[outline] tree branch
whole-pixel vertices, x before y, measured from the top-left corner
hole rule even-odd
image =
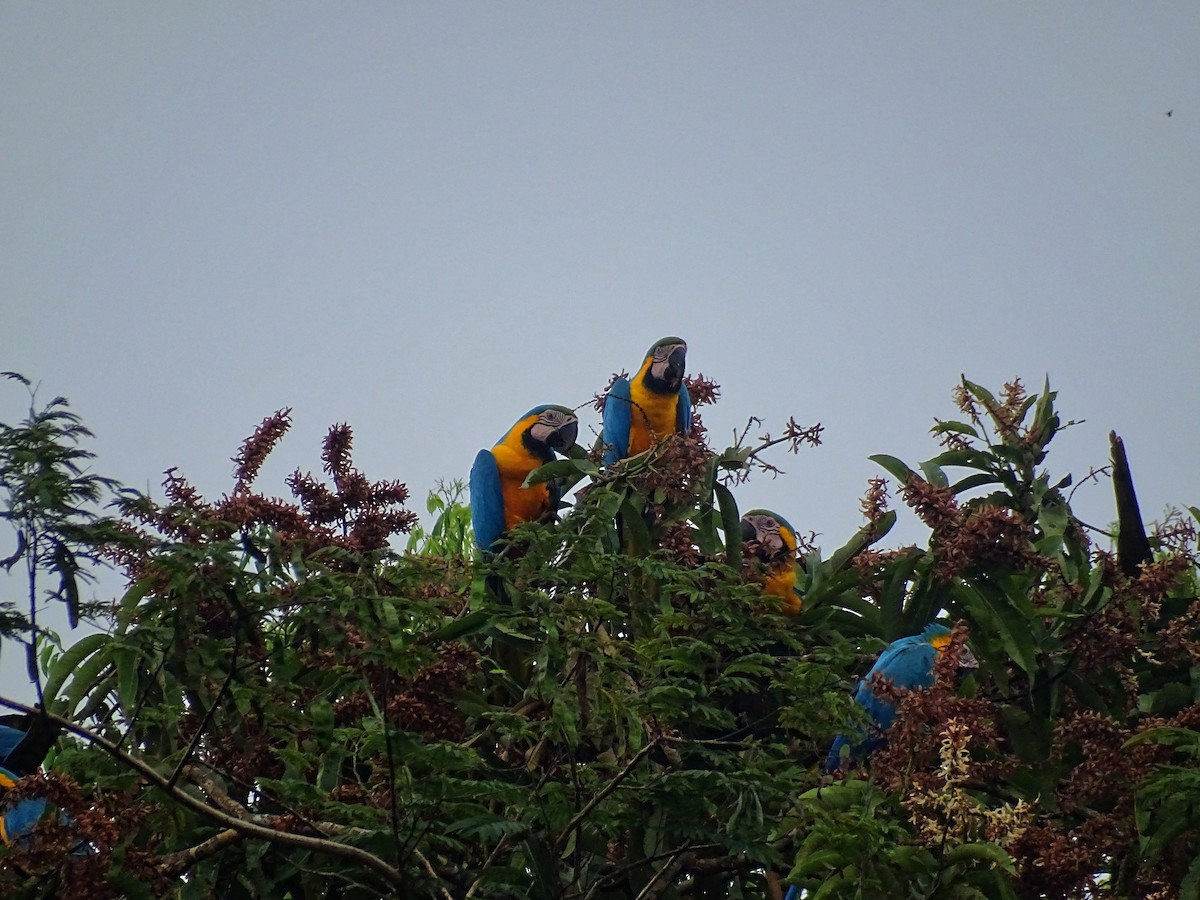
[[[659,740],[655,739],[641,749],[617,775],[611,780],[574,816],[556,839],[554,845],[554,851],[556,856],[561,854],[565,848],[571,833],[599,804],[618,788],[623,781],[628,777],[644,757],[659,745]]]
[[[237,830],[229,828],[195,846],[183,851],[170,854],[161,861],[158,868],[163,875],[180,875],[196,863],[214,855],[243,837]]]
[[[256,838],[277,844],[299,848],[352,861],[367,867],[383,878],[391,886],[398,888],[405,882],[401,872],[376,856],[357,847],[342,844],[327,839],[280,831],[236,817],[216,808],[170,784],[167,778],[145,762],[129,755],[105,738],[60,716],[41,712],[34,708],[0,695],[0,705],[28,714],[43,715],[63,729],[102,749],[123,765],[137,772],[148,782],[161,790],[176,802],[215,823],[235,831],[244,837]]]

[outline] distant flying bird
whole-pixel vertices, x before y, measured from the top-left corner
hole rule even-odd
[[[604,463],[610,464],[648,450],[657,442],[674,433],[686,434],[690,429],[692,417],[690,396],[684,381],[687,344],[679,337],[667,337],[658,341],[648,350],[640,367],[631,379],[617,378],[606,396],[603,412]]]
[[[1167,111],[1165,114],[1168,117],[1174,116],[1173,115],[1174,110],[1172,109]]]

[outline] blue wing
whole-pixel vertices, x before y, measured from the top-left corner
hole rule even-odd
[[[3,807],[2,824],[2,836],[5,843],[12,844],[20,841],[28,836],[49,805],[44,798],[26,798],[9,807]]]
[[[490,549],[503,533],[505,528],[504,502],[499,473],[495,458],[491,451],[485,449],[478,452],[470,473],[469,491],[473,530],[477,546],[485,550]]]
[[[875,695],[870,686],[873,676],[890,679],[899,688],[914,689],[932,686],[934,679],[934,663],[938,650],[923,636],[914,636],[896,640],[884,650],[865,678],[859,681],[854,697],[855,701],[864,708],[877,727],[871,734],[860,733],[849,738],[839,734],[831,747],[825,763],[826,770],[832,772],[841,768],[842,747],[850,745],[850,758],[855,759],[871,752],[883,743],[882,733],[892,726],[896,713],[896,706],[892,701]]]
[[[692,422],[692,410],[689,391],[685,383],[680,388],[676,411],[677,427],[678,434],[686,434],[690,431]]]
[[[933,682],[933,664],[938,651],[927,641],[919,636],[897,640],[883,652],[864,680],[860,682],[854,698],[868,713],[881,730],[887,730],[893,723],[896,710],[894,702],[876,696],[871,690],[870,681],[873,676],[890,679],[899,688],[914,689],[931,686]]]
[[[605,464],[612,464],[628,456],[629,436],[632,419],[631,411],[632,405],[629,380],[622,377],[615,380],[607,395],[603,411],[603,435],[604,451],[603,460]]]

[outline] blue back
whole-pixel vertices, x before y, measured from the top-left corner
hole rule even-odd
[[[883,743],[882,733],[893,725],[896,713],[896,704],[892,701],[878,696],[872,691],[870,683],[873,678],[886,678],[898,687],[912,690],[931,686],[934,681],[934,665],[938,656],[938,650],[932,642],[935,638],[949,634],[949,629],[940,624],[931,624],[919,635],[905,637],[893,641],[880,655],[864,679],[860,680],[854,695],[854,700],[867,711],[875,726],[872,733],[851,736],[838,735],[828,753],[825,765],[827,771],[833,772],[841,768],[843,748],[849,747],[851,759],[868,754]]]
[[[854,698],[868,713],[879,728],[885,730],[890,727],[894,720],[896,709],[894,702],[876,696],[871,689],[870,682],[875,677],[889,679],[899,688],[914,689],[927,687],[933,684],[933,668],[938,652],[925,636],[913,636],[899,639],[885,649],[865,678],[859,682]]]

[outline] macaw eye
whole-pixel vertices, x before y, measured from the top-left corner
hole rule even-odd
[[[654,362],[661,362],[666,361],[675,350],[680,348],[686,351],[686,343],[676,343],[660,345],[654,348],[653,355]]]
[[[750,523],[758,535],[774,533],[778,533],[779,529],[779,525],[775,520],[768,516],[757,515],[748,517],[744,520]]]

